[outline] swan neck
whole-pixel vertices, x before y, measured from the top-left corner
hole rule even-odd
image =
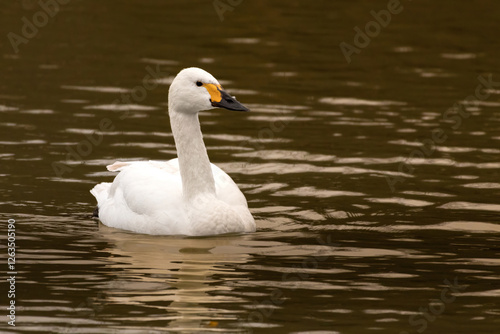
[[[189,200],[201,194],[215,194],[215,185],[210,162],[204,142],[197,113],[183,113],[173,110],[169,110],[171,125],[178,156],[180,172],[182,181],[184,197]]]

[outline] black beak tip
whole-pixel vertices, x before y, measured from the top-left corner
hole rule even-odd
[[[216,107],[223,108],[234,111],[238,111],[247,112],[251,110],[249,109],[234,98],[224,93],[220,102],[211,102],[212,106]]]
[[[240,105],[239,103],[240,109],[237,109],[237,111],[247,112],[251,110],[250,109],[240,103]]]

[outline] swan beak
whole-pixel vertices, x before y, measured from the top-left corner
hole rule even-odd
[[[208,84],[204,84],[204,86],[210,94],[211,98],[210,99],[212,106],[226,109],[236,111],[249,111],[249,109],[242,104],[234,97],[230,95],[224,90],[222,89],[221,85]]]

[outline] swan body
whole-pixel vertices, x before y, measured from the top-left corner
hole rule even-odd
[[[219,107],[231,110],[246,111],[249,110],[224,91],[216,79],[207,72],[198,68],[189,68],[181,71],[174,79],[169,90],[169,113],[172,130],[178,154],[178,158],[167,161],[153,161],[117,162],[106,167],[111,171],[119,172],[112,183],[100,183],[90,191],[97,200],[98,216],[101,222],[106,225],[139,233],[170,235],[188,235],[193,236],[255,231],[255,222],[248,208],[245,197],[231,178],[218,167],[210,163],[203,140],[197,112]]]

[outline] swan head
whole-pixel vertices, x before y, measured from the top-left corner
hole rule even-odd
[[[181,70],[174,79],[169,89],[169,110],[174,110],[183,113],[197,113],[200,111],[218,108],[224,108],[229,110],[242,111],[250,111],[248,109],[225,91],[217,80],[209,73],[199,68],[192,67]]]

